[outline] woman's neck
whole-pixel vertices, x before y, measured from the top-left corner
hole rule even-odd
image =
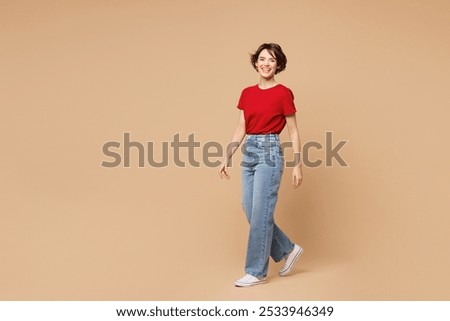
[[[274,77],[273,77],[269,79],[263,78],[265,77],[260,77],[260,81],[258,86],[262,89],[267,89],[275,86],[279,83],[276,82]]]

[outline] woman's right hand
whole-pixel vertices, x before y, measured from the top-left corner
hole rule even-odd
[[[225,160],[224,163],[223,161],[219,168],[219,175],[221,179],[223,178],[230,179],[230,177],[227,172],[227,168]]]
[[[243,110],[239,110],[239,117],[238,124],[232,137],[230,143],[227,147],[226,154],[223,158],[222,163],[219,168],[219,175],[221,179],[224,178],[228,179],[232,178],[228,175],[227,170],[228,164],[230,164],[232,156],[236,150],[239,146],[246,134],[245,125],[245,119]]]

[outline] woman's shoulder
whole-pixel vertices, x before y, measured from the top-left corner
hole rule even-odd
[[[256,84],[252,85],[250,85],[246,87],[243,87],[245,88],[241,91],[249,91],[254,90],[258,88],[258,85]]]
[[[287,95],[294,97],[294,94],[292,90],[288,87],[282,84],[280,84],[276,87],[279,87],[279,90],[282,94]]]
[[[251,85],[242,89],[241,96],[249,96],[247,95],[254,96],[257,91],[257,85]]]
[[[277,86],[279,89],[280,90],[287,92],[292,92],[292,90],[290,88],[283,84],[279,83]]]

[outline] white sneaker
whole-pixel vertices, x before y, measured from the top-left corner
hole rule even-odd
[[[279,274],[281,276],[287,276],[292,270],[294,266],[294,265],[299,258],[303,252],[303,247],[302,249],[299,245],[295,244],[294,247],[293,251],[288,255],[282,268],[280,269]]]
[[[260,279],[256,277],[249,274],[246,274],[245,276],[239,279],[235,282],[235,286],[238,287],[247,287],[260,284],[265,283],[266,279],[265,277]]]

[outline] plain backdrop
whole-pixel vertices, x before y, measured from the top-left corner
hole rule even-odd
[[[0,95],[2,144],[0,162],[0,300],[450,300],[449,165],[450,41],[450,5],[448,1],[391,0],[369,1],[344,0],[152,1],[113,1],[101,0],[63,1],[0,1]],[[248,228],[241,206],[240,152],[235,153],[229,181],[219,179],[217,167],[206,166],[202,161],[202,145],[215,141],[226,147],[236,126],[238,114],[236,106],[241,90],[260,79],[249,63],[249,56],[263,41],[280,43],[288,58],[287,68],[276,79],[293,90],[302,144],[315,141],[325,146],[326,132],[332,132],[333,142],[348,141],[339,152],[348,165],[305,167],[303,184],[295,191],[290,184],[291,169],[285,169],[275,216],[278,223],[305,251],[292,276],[283,279],[276,275],[281,263],[270,262],[268,284],[247,289],[234,288],[233,281],[243,275]],[[137,148],[132,149],[130,167],[102,168],[102,161],[113,161],[101,151],[106,142],[124,143],[124,132],[135,142],[154,142],[155,160],[162,156],[162,142],[172,142],[176,134],[184,142],[192,133],[201,146],[194,149],[199,166],[175,166],[173,149],[169,148],[169,165],[160,169],[149,165],[139,168]],[[325,159],[325,149],[311,151],[311,159]],[[281,134],[282,141],[290,141],[287,128]],[[179,157],[187,162],[188,154],[184,148]]]

